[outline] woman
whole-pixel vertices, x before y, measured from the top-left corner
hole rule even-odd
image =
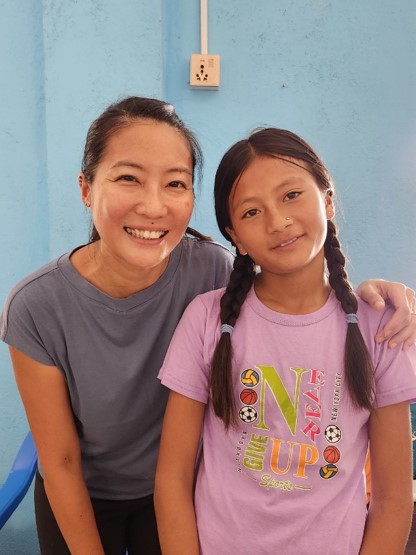
[[[42,554],[122,554],[128,549],[130,555],[160,553],[153,508],[153,485],[160,432],[167,394],[156,378],[172,334],[184,309],[196,295],[225,285],[234,259],[229,251],[198,234],[196,239],[189,237],[193,232],[187,227],[194,203],[193,180],[195,171],[201,168],[202,155],[197,142],[170,105],[158,100],[131,97],[109,107],[91,126],[88,132],[79,182],[83,201],[90,211],[94,226],[90,243],[78,248],[43,267],[19,283],[9,296],[2,317],[2,339],[9,344],[16,379],[39,454],[40,475],[36,478],[35,499],[37,525]],[[413,324],[409,330],[392,341],[415,340]],[[365,297],[373,303],[381,300],[370,283]],[[405,322],[409,318],[406,298],[403,294],[402,307]],[[392,285],[391,295],[406,289],[400,285]]]

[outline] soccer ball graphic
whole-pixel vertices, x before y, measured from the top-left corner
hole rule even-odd
[[[328,442],[333,443],[337,443],[341,438],[341,430],[335,425],[330,425],[326,427],[325,432],[325,437]]]
[[[257,410],[250,406],[244,406],[240,409],[239,414],[239,416],[242,421],[248,423],[254,422],[257,418]]]

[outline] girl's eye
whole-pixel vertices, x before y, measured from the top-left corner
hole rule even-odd
[[[287,194],[285,198],[288,198],[286,199],[291,200],[297,198],[301,193],[298,191],[292,191]]]
[[[256,209],[251,209],[249,210],[243,214],[243,218],[250,218],[254,216],[258,213],[258,210]]]

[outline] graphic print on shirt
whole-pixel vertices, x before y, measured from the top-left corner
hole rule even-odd
[[[294,385],[287,387],[277,369],[271,366],[258,365],[243,371],[240,376],[240,384],[241,388],[238,392],[240,402],[239,415],[242,425],[242,431],[236,449],[237,470],[268,490],[272,488],[285,491],[300,490],[309,490],[308,477],[317,472],[324,481],[338,476],[338,464],[341,458],[340,442],[342,438],[342,432],[337,424],[341,397],[342,373],[336,373],[333,388],[332,407],[324,411],[324,417],[321,403],[323,387],[331,387],[326,381],[324,371],[317,369],[289,367],[295,378]]]

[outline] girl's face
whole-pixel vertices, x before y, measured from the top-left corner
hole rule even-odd
[[[229,211],[232,228],[227,230],[241,254],[247,254],[261,267],[262,271],[277,275],[292,274],[310,268],[318,268],[322,273],[324,260],[323,247],[327,232],[327,219],[333,217],[334,211],[331,195],[320,190],[314,178],[307,170],[303,162],[294,160],[295,163],[271,157],[256,157],[248,166],[234,185],[229,198]]]
[[[87,184],[82,173],[79,178],[84,203],[89,204],[93,222],[100,236],[99,251],[105,260],[116,263],[120,271],[153,271],[160,274],[165,268],[169,255],[178,244],[184,234],[193,210],[192,157],[190,147],[186,140],[178,131],[167,124],[144,119],[133,123],[115,133],[109,140],[92,184]]]

